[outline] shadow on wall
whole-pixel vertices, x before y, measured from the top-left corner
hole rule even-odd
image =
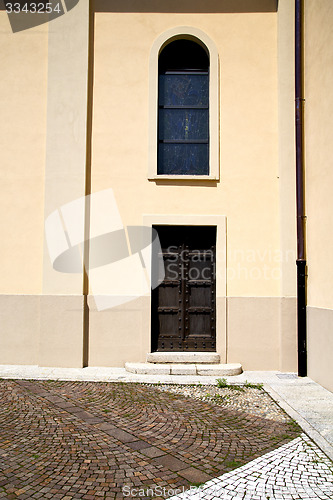
[[[237,13],[260,12],[277,12],[278,0],[207,0],[204,2],[201,0],[159,0],[157,3],[156,0],[124,0],[120,3],[119,0],[95,0],[94,5],[95,12],[146,12],[177,13]]]

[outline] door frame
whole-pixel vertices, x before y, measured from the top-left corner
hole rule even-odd
[[[154,225],[209,226],[216,226],[216,323],[216,352],[220,355],[221,363],[225,363],[227,354],[226,291],[226,216],[222,215],[177,215],[143,214],[143,225],[150,227]],[[151,353],[151,292],[142,309],[143,316],[142,319],[142,349],[147,353]]]
[[[165,276],[163,282],[151,292],[152,296],[151,310],[152,318],[151,336],[152,348],[157,352],[216,352],[216,288],[215,284],[216,238],[216,226],[210,225],[206,226],[154,225],[155,229],[160,238],[160,243],[163,250],[163,261],[165,267],[167,260],[171,266],[171,275]],[[210,270],[209,275],[201,275],[201,266],[197,260],[200,251],[200,261],[206,263]],[[191,276],[193,270],[197,271],[199,275]],[[203,330],[196,331],[200,324]],[[193,320],[199,322],[194,325]],[[172,332],[168,331],[171,326]],[[168,332],[164,331],[166,327]]]

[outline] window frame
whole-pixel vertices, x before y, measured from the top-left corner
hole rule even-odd
[[[158,37],[155,41],[151,50],[149,69],[149,154],[148,180],[153,180],[201,180],[219,180],[219,62],[218,53],[215,44],[205,33],[198,29],[191,27],[178,27],[167,31]],[[202,46],[208,51],[210,63],[209,66],[209,175],[165,174],[158,174],[158,79],[159,75],[158,68],[158,61],[160,53],[167,44],[178,39],[186,39],[194,41]]]
[[[206,162],[205,166],[209,173],[209,94],[206,105],[177,104],[179,105],[165,104],[161,103],[161,84],[159,84],[159,95],[158,118],[158,175],[165,175],[160,172],[161,167],[165,167],[160,158],[160,152],[163,145],[186,145],[187,147],[204,145],[207,147]],[[175,139],[165,137],[163,123],[163,112],[169,112],[169,116],[180,111],[186,113],[186,111],[189,113],[197,111],[203,112],[205,117],[207,117],[207,135],[205,139],[194,138],[190,139],[186,138],[187,137]],[[172,78],[173,77],[184,76],[203,76],[209,85],[209,65],[206,70],[188,70],[184,69],[180,70],[165,70],[159,71],[159,79],[164,76]],[[196,174],[179,172],[178,175],[208,175],[208,173]]]

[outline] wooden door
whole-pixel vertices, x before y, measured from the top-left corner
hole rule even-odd
[[[160,239],[165,269],[165,279],[152,293],[152,351],[216,351],[216,304],[215,289],[216,255],[216,226],[154,226]]]

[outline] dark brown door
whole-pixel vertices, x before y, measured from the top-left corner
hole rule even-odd
[[[152,293],[152,351],[216,351],[216,335],[215,331],[216,321],[215,273],[216,253],[216,226],[153,226],[159,235],[163,256],[165,271],[164,281]]]

